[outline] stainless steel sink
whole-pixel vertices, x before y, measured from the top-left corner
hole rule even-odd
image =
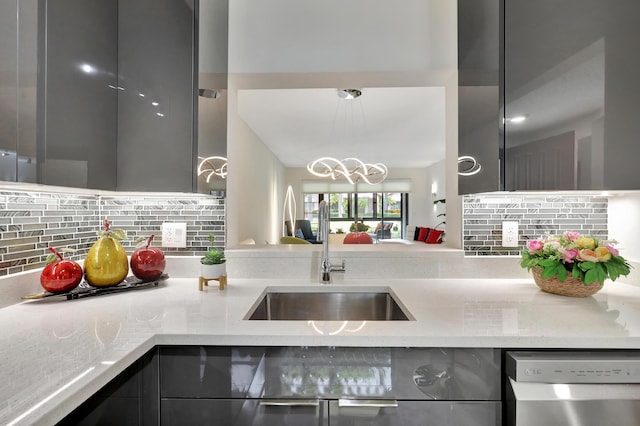
[[[406,321],[410,319],[403,309],[390,292],[386,291],[337,291],[308,292],[296,291],[268,291],[262,295],[246,318],[250,320],[310,320],[333,321]]]

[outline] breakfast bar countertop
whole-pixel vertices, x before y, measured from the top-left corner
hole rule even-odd
[[[640,348],[640,286],[607,281],[603,290],[590,298],[572,298],[544,293],[537,288],[531,279],[412,279],[350,280],[325,286],[300,280],[230,279],[226,290],[219,290],[216,282],[199,292],[197,278],[169,278],[158,286],[127,292],[67,301],[63,296],[19,303],[0,310],[0,359],[3,363],[0,384],[0,424],[54,424],[156,345],[349,346],[539,348]],[[245,317],[268,287],[303,291],[374,290],[390,291],[415,320],[409,321],[248,321]]]

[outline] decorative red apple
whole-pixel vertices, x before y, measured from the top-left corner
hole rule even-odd
[[[75,261],[63,259],[62,255],[54,248],[50,247],[49,249],[54,255],[51,263],[47,264],[43,270],[40,277],[40,283],[45,290],[54,293],[66,292],[75,288],[81,282],[83,275],[82,267]],[[57,255],[58,259],[53,261]]]
[[[147,240],[146,246],[138,248],[131,256],[130,262],[131,270],[136,277],[144,281],[150,281],[156,279],[162,275],[166,264],[164,255],[162,251],[155,247],[149,247],[154,237],[153,233]]]

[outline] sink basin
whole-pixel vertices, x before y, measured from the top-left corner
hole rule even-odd
[[[410,319],[389,291],[342,291],[336,288],[336,291],[320,291],[316,292],[302,291],[268,291],[261,296],[247,316],[248,320],[304,320],[337,321],[406,321]]]

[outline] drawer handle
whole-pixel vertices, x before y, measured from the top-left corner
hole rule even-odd
[[[290,407],[296,406],[315,407],[319,406],[319,400],[294,399],[265,399],[260,401],[260,406],[292,406]]]
[[[338,400],[338,406],[341,407],[390,407],[394,408],[399,406],[397,400],[391,399],[373,399],[369,400],[351,399],[344,399],[342,398]]]

